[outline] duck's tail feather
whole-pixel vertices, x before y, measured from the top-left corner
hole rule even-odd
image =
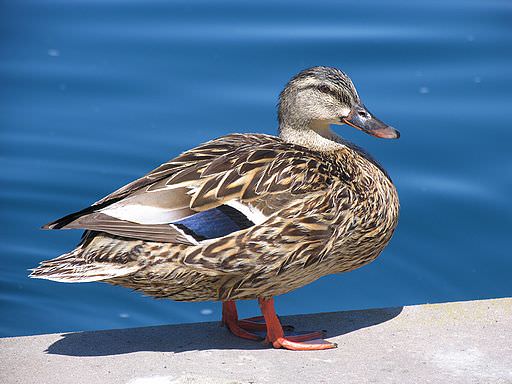
[[[132,266],[121,266],[108,263],[96,264],[88,264],[83,262],[83,259],[77,259],[74,255],[74,251],[51,260],[41,262],[39,266],[31,270],[29,277],[69,283],[99,281],[127,275],[134,272],[139,268]]]
[[[131,249],[123,247],[123,250],[119,246],[120,242],[117,242],[110,237],[99,234],[89,232],[84,236],[82,241],[77,248],[70,252],[53,259],[41,262],[39,266],[31,270],[29,277],[69,283],[99,281],[127,275],[134,273],[141,268],[136,261],[136,255],[131,254]]]

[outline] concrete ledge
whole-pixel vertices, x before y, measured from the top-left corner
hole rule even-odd
[[[35,336],[0,339],[0,383],[128,383],[132,384],[239,383],[461,383],[512,383],[512,298],[417,306],[284,317],[284,322],[295,325],[298,330],[328,329],[328,340],[338,342],[337,350],[296,352],[267,348],[259,343],[236,339],[217,323],[207,323]]]

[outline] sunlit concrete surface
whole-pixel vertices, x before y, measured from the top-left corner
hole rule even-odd
[[[295,325],[298,330],[327,329],[329,340],[339,343],[336,350],[301,352],[271,349],[259,343],[235,338],[217,323],[207,323],[23,337],[0,339],[0,383],[104,383],[156,384],[213,383],[462,383],[512,383],[512,298],[417,306],[284,317],[282,322]]]

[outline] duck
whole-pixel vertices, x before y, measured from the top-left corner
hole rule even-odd
[[[132,289],[153,297],[184,301],[222,301],[222,324],[236,336],[251,340],[262,340],[275,348],[295,350],[319,350],[335,348],[336,344],[325,339],[325,331],[309,331],[295,332],[291,326],[283,326],[275,311],[274,298],[304,286],[324,276],[351,271],[375,260],[390,241],[398,222],[399,201],[396,189],[389,175],[379,163],[364,150],[339,136],[332,127],[347,124],[377,138],[398,139],[401,133],[374,116],[363,104],[348,74],[334,67],[316,66],[301,71],[291,78],[279,95],[278,108],[278,136],[257,133],[231,134],[209,141],[185,152],[89,206],[45,225],[44,229],[81,229],[85,232],[76,248],[33,269],[29,277],[69,283],[99,281]],[[236,301],[257,299],[263,315],[247,319],[238,319]]]

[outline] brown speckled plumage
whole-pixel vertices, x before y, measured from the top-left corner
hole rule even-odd
[[[32,272],[32,276],[62,281],[102,281],[135,289],[151,296],[183,301],[254,299],[279,295],[303,286],[325,275],[353,270],[374,260],[388,243],[397,224],[399,203],[395,188],[384,170],[363,151],[339,138],[324,126],[332,123],[332,117],[292,118],[293,112],[280,110],[282,138],[259,134],[232,134],[206,143],[186,152],[99,201],[90,207],[49,224],[46,228],[83,228],[87,230],[80,244],[75,250],[56,259],[44,262]],[[266,218],[262,222],[221,237],[195,242],[172,225],[136,223],[108,216],[105,209],[131,198],[138,199],[151,196],[181,217],[207,210],[235,201],[258,211]],[[345,103],[360,102],[348,77],[337,83],[326,77],[315,76],[314,71],[296,77],[289,84],[286,92],[292,95],[306,89],[321,102],[340,103],[338,115],[343,115]],[[332,88],[340,86],[344,93],[331,101],[323,88],[309,90],[320,81],[327,81]],[[281,107],[291,105],[295,99],[288,99]],[[328,74],[333,77],[345,75],[338,71]],[[290,128],[290,121],[296,121],[297,127]],[[298,140],[290,139],[295,132]]]

